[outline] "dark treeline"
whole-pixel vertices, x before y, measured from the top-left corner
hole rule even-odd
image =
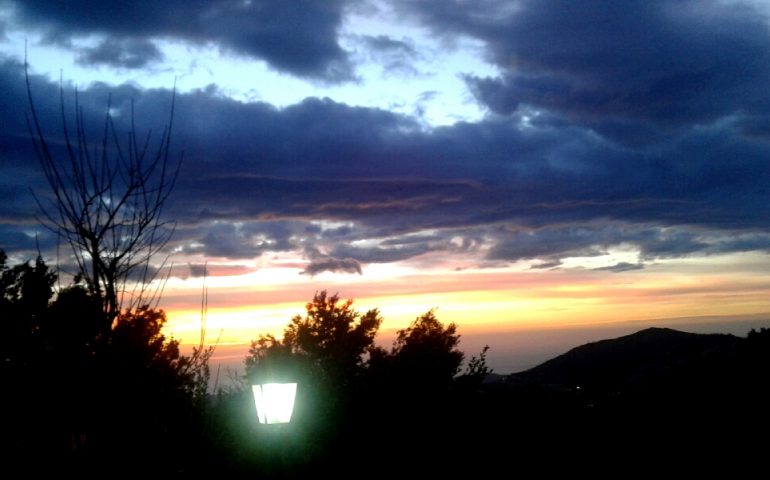
[[[177,341],[163,337],[164,311],[142,306],[119,314],[106,334],[103,305],[78,283],[55,291],[56,275],[42,260],[10,266],[4,253],[0,257],[0,317],[3,323],[1,353],[3,434],[6,465],[18,465],[30,473],[46,471],[108,475],[112,472],[241,477],[268,476],[393,476],[418,473],[459,475],[463,472],[531,471],[600,470],[621,464],[639,469],[665,465],[693,468],[738,463],[751,466],[765,446],[770,358],[770,330],[751,331],[745,339],[729,335],[696,335],[664,329],[649,329],[630,336],[584,345],[527,372],[508,376],[491,375],[485,361],[486,349],[468,360],[459,348],[460,337],[454,324],[444,325],[431,310],[400,331],[389,350],[373,343],[382,320],[378,311],[356,312],[352,303],[320,291],[306,306],[305,314],[291,318],[281,338],[262,336],[255,340],[245,358],[245,375],[225,390],[207,393],[209,355],[181,355]],[[267,380],[294,380],[299,384],[293,420],[289,425],[259,425],[250,384]]]
[[[457,412],[470,397],[478,394],[484,380],[491,371],[486,365],[486,348],[463,365],[465,355],[459,348],[460,337],[455,324],[444,325],[431,310],[418,317],[406,328],[397,332],[397,337],[390,350],[376,346],[374,340],[382,319],[377,309],[362,313],[355,310],[351,300],[344,301],[322,290],[307,304],[305,315],[292,317],[280,340],[268,335],[254,341],[245,360],[247,383],[238,390],[217,394],[218,415],[235,423],[219,437],[220,444],[211,448],[221,453],[214,457],[225,464],[212,465],[213,470],[246,473],[254,469],[302,474],[321,471],[352,474],[376,469],[380,473],[391,463],[390,454],[407,455],[436,448],[435,441],[456,439]],[[292,424],[282,427],[258,426],[249,384],[262,382],[267,379],[298,381],[298,397]]]
[[[0,317],[3,323],[0,371],[5,389],[2,410],[6,423],[3,456],[30,469],[98,473],[114,468],[132,472],[161,472],[300,473],[319,468],[331,468],[353,451],[373,460],[394,423],[415,424],[448,420],[454,406],[446,399],[477,390],[490,370],[485,366],[485,350],[461,368],[465,355],[458,347],[460,338],[455,324],[443,325],[431,310],[399,332],[391,350],[375,346],[374,340],[382,320],[377,309],[361,314],[348,302],[320,291],[306,307],[306,315],[292,318],[281,340],[265,335],[254,341],[245,359],[246,374],[229,388],[208,395],[208,361],[214,348],[197,347],[191,356],[181,355],[177,340],[165,338],[161,330],[167,318],[161,309],[144,306],[119,312],[109,329],[105,329],[106,309],[92,290],[78,282],[54,292],[57,276],[42,260],[9,266],[5,253],[0,253]],[[251,389],[254,382],[287,378],[299,381],[300,388],[293,423],[288,427],[258,426]],[[406,443],[420,438],[409,435]]]
[[[178,341],[165,338],[161,330],[166,320],[164,311],[145,306],[123,312],[105,329],[105,310],[100,301],[81,284],[77,283],[53,293],[57,275],[39,258],[34,263],[9,266],[4,252],[0,251],[0,318],[3,324],[0,344],[0,376],[3,386],[2,400],[4,457],[32,472],[51,469],[95,471],[108,466],[132,470],[158,464],[158,458],[175,457],[198,448],[201,406],[206,403],[207,355],[181,356]]]

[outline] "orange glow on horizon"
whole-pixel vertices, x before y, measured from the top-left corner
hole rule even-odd
[[[380,336],[392,337],[394,331],[405,327],[418,316],[435,307],[440,321],[458,323],[460,334],[487,335],[494,349],[495,333],[525,329],[554,329],[659,319],[664,323],[666,318],[747,315],[770,312],[770,281],[762,270],[770,267],[770,256],[755,254],[741,254],[727,258],[683,259],[654,264],[644,270],[616,273],[584,269],[534,270],[516,267],[454,271],[447,269],[417,269],[398,266],[365,269],[363,276],[325,273],[314,278],[298,274],[296,269],[278,269],[210,280],[207,340],[213,343],[218,337],[220,346],[229,346],[221,354],[233,357],[239,348],[243,359],[250,341],[262,334],[280,335],[292,316],[304,313],[304,306],[318,289],[338,292],[343,299],[354,298],[357,311],[379,308],[383,319]],[[170,319],[165,331],[186,344],[197,344],[200,336],[200,278],[173,283],[167,290],[163,302]]]

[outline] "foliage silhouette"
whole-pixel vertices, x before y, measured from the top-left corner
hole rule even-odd
[[[0,371],[17,370],[28,365],[40,351],[42,347],[39,333],[45,322],[45,315],[48,304],[53,295],[53,287],[56,277],[39,256],[32,267],[28,262],[13,266],[7,266],[7,255],[0,249],[0,316],[3,320],[4,334],[0,336]]]
[[[335,295],[318,292],[302,314],[292,318],[281,339],[265,335],[254,341],[246,362],[251,377],[293,375],[303,384],[294,422],[281,431],[258,427],[251,393],[246,387],[212,395],[205,394],[205,375],[179,349],[179,342],[163,337],[164,311],[148,306],[121,313],[109,336],[102,335],[103,306],[87,287],[77,284],[54,292],[55,275],[42,259],[12,266],[0,250],[0,308],[3,382],[12,386],[0,400],[5,421],[2,452],[7,465],[22,464],[31,453],[38,461],[23,466],[31,475],[48,467],[58,473],[70,470],[104,477],[110,468],[132,473],[261,476],[360,475],[376,466],[380,475],[413,474],[481,475],[488,465],[491,473],[509,458],[517,459],[516,468],[557,463],[574,470],[608,468],[609,462],[695,465],[685,452],[688,447],[715,459],[758,458],[763,444],[752,439],[768,428],[765,412],[769,400],[770,328],[749,332],[748,337],[698,335],[657,328],[581,347],[530,372],[481,383],[490,371],[486,363],[487,347],[462,368],[457,325],[441,323],[431,310],[400,331],[389,351],[373,343],[382,320],[377,310],[361,313]],[[750,422],[734,414],[746,411]]]
[[[373,346],[374,339],[382,320],[378,310],[374,309],[361,313],[353,309],[353,300],[341,301],[338,295],[328,295],[326,291],[319,291],[305,307],[305,315],[295,315],[285,328],[281,340],[272,335],[263,335],[253,341],[245,360],[247,385],[242,389],[249,393],[241,397],[254,408],[249,385],[269,381],[282,381],[289,380],[298,382],[297,398],[292,422],[298,426],[294,436],[303,438],[304,456],[308,459],[325,457],[332,452],[339,436],[344,434],[346,424],[351,418],[348,412],[367,369],[367,353]]]
[[[296,315],[285,329],[281,341],[270,335],[264,335],[252,342],[249,354],[245,360],[248,375],[260,375],[259,369],[271,361],[276,364],[278,359],[293,356],[301,358],[318,375],[327,380],[337,382],[338,386],[348,384],[361,375],[365,365],[365,355],[372,347],[376,333],[382,321],[378,309],[373,309],[361,314],[352,308],[353,300],[341,301],[338,295],[329,296],[325,290],[315,294],[313,300],[305,305],[306,312],[304,316]]]
[[[387,350],[374,344],[382,319],[377,309],[361,313],[354,310],[352,300],[342,301],[338,297],[321,290],[305,308],[305,315],[293,317],[280,338],[266,334],[253,341],[245,362],[247,379],[251,382],[289,378],[299,382],[298,399],[290,430],[303,458],[295,463],[309,469],[338,469],[343,466],[348,474],[363,466],[358,462],[371,458],[372,452],[389,449],[387,436],[374,432],[386,432],[398,423],[420,423],[427,429],[418,434],[409,427],[410,437],[398,439],[405,446],[420,448],[420,443],[451,427],[447,421],[456,405],[456,378],[465,355],[458,349],[460,337],[455,324],[443,325],[432,310],[419,317],[406,328],[399,331],[391,349]],[[484,352],[468,366],[463,387],[478,380],[488,372]],[[232,433],[228,445],[236,443],[232,438],[249,439],[249,432]],[[247,449],[239,458],[256,458],[260,452]],[[232,401],[239,394],[235,392],[220,399],[222,406]],[[253,402],[250,396],[241,394],[244,402]],[[338,452],[346,452],[344,461]]]
[[[12,450],[63,460],[58,466],[97,471],[105,465],[122,465],[128,471],[147,471],[150,465],[161,465],[161,471],[177,471],[201,449],[203,414],[208,402],[209,361],[215,348],[205,346],[203,325],[200,344],[188,355],[181,355],[179,341],[163,336],[166,313],[157,308],[165,281],[156,279],[159,268],[149,263],[164,247],[173,233],[174,224],[163,219],[164,206],[173,189],[182,162],[171,160],[170,149],[176,94],[171,96],[167,123],[153,145],[150,133],[142,137],[135,128],[133,102],[128,120],[128,137],[123,142],[108,98],[100,137],[91,139],[76,91],[73,116],[68,115],[63,85],[60,89],[61,134],[48,135],[35,107],[28,70],[25,63],[29,134],[50,191],[35,198],[42,213],[42,223],[68,244],[77,267],[72,285],[54,292],[55,275],[39,257],[33,267],[26,263],[8,268],[6,255],[0,250],[0,310],[6,333],[0,341],[4,379],[19,386],[19,395],[4,401],[3,410],[32,420],[30,425],[20,424],[10,431],[23,439]]]
[[[393,357],[396,374],[400,376],[414,388],[419,385],[423,388],[434,389],[450,387],[454,378],[458,372],[465,354],[457,348],[461,337],[457,332],[457,327],[454,323],[444,326],[437,318],[433,309],[426,313],[418,317],[405,329],[399,330],[391,352]]]
[[[456,378],[456,382],[466,388],[479,388],[493,371],[486,363],[486,355],[490,347],[486,345],[479,354],[478,356],[472,356],[468,362],[465,370],[462,375]]]
[[[81,285],[73,285],[54,293],[55,274],[39,257],[34,265],[7,266],[7,256],[0,249],[0,316],[3,328],[0,370],[4,382],[14,386],[13,394],[2,396],[2,413],[11,422],[6,422],[7,439],[14,440],[2,450],[19,463],[31,454],[57,460],[55,464],[33,463],[29,470],[52,468],[96,473],[104,465],[116,465],[132,457],[128,470],[140,470],[151,465],[173,470],[198,449],[195,439],[200,437],[202,408],[205,404],[208,379],[207,363],[213,349],[209,348],[196,357],[181,355],[178,341],[165,338],[161,331],[166,319],[164,311],[147,306],[121,313],[109,335],[104,335],[105,314],[101,300]],[[149,451],[170,453],[162,460],[155,455],[145,455]]]

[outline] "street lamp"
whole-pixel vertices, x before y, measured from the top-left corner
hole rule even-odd
[[[291,419],[294,407],[297,387],[297,382],[293,383],[268,383],[252,385],[252,389],[256,406],[258,421],[262,424],[274,424],[289,423]]]

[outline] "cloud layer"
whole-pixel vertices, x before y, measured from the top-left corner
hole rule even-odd
[[[766,18],[746,5],[684,1],[490,2],[394,2],[405,17],[416,18],[438,36],[464,35],[484,42],[487,55],[502,71],[500,77],[465,76],[468,88],[491,113],[485,120],[428,129],[413,117],[311,97],[281,110],[265,102],[239,103],[213,87],[177,96],[174,144],[187,158],[168,215],[179,222],[172,247],[186,253],[230,260],[254,258],[269,252],[295,252],[308,260],[304,273],[312,275],[325,271],[365,273],[367,263],[395,262],[430,254],[474,256],[479,264],[538,259],[538,266],[556,267],[567,257],[604,255],[617,250],[635,252],[638,261],[603,267],[616,272],[642,268],[645,262],[665,258],[770,249],[770,36]],[[191,25],[175,22],[173,13],[182,3],[164,2],[162,7],[127,8],[124,18],[99,6],[84,16],[49,2],[25,2],[16,15],[62,44],[78,35],[99,34],[103,42],[81,52],[81,61],[132,69],[163,60],[153,41],[171,36],[199,43],[214,42],[222,48],[263,59],[293,75],[336,81],[352,78],[354,69],[336,37],[345,6],[340,2],[307,2],[306,9],[288,9],[283,2],[183,2]],[[0,184],[0,244],[9,250],[29,248],[35,210],[26,186],[42,190],[26,128],[22,66],[8,59],[0,70],[1,150],[4,176]],[[134,101],[138,126],[158,130],[169,107],[170,91],[94,84],[79,93],[89,125],[98,125],[111,91],[114,118],[126,132],[130,100]],[[401,72],[417,53],[409,40],[372,35],[362,42]],[[32,87],[51,135],[58,131],[58,86],[35,76]]]
[[[12,2],[16,20],[26,28],[42,33],[48,41],[78,49],[82,48],[79,61],[96,65],[105,64],[127,68],[143,67],[161,60],[156,43],[164,39],[181,41],[200,46],[214,44],[225,52],[264,60],[275,69],[299,76],[334,82],[350,80],[352,76],[348,55],[339,45],[337,35],[345,2],[336,0],[304,0],[289,2],[265,0],[236,1],[228,0],[173,0],[149,3],[144,1],[96,2],[81,0],[62,2],[51,0],[25,0],[21,2]],[[101,38],[96,47],[77,47],[77,40],[91,37]]]
[[[679,130],[714,122],[731,115],[766,115],[768,99],[765,86],[770,78],[767,18],[747,5],[737,2],[646,0],[618,2],[603,0],[545,2],[527,0],[520,2],[487,1],[462,3],[406,2],[432,28],[446,35],[463,33],[486,41],[489,58],[505,72],[498,78],[468,78],[468,82],[479,100],[496,113],[508,115],[523,107],[558,113],[572,123],[592,128],[606,136],[625,143],[660,140]]]

